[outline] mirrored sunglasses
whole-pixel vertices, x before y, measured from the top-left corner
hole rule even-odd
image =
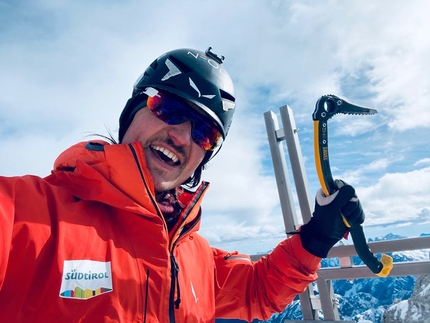
[[[202,116],[193,110],[193,108],[177,99],[173,95],[169,95],[168,93],[159,91],[153,88],[148,88],[143,92],[148,96],[147,103],[148,107],[156,117],[170,125],[177,125],[190,120],[192,127],[191,136],[194,142],[203,149],[210,152],[222,143],[222,135],[217,128],[215,123],[212,123]]]

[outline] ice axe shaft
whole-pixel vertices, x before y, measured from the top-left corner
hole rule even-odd
[[[314,148],[315,162],[318,178],[324,194],[328,196],[334,193],[338,189],[332,176],[329,159],[328,146],[328,120],[335,115],[339,113],[346,114],[354,114],[367,115],[377,113],[377,110],[363,107],[352,104],[334,95],[324,95],[316,102],[316,106],[313,113],[314,127]],[[393,262],[391,257],[387,255],[382,255],[381,262],[376,258],[367,244],[362,225],[360,224],[350,225],[346,219],[342,216],[345,225],[349,228],[357,254],[370,270],[378,276],[383,277],[388,276],[393,266]]]

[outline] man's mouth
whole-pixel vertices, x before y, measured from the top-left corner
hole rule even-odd
[[[151,150],[163,161],[168,164],[172,166],[176,166],[180,165],[180,162],[178,156],[169,150],[163,147],[152,145],[150,145]]]

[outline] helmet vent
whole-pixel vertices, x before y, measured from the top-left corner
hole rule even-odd
[[[184,73],[188,73],[192,71],[188,66],[173,56],[170,56],[169,58],[176,66],[177,67]]]
[[[227,92],[221,89],[220,88],[220,92],[221,98],[226,99],[230,101],[235,102],[235,100],[234,96],[233,96]]]
[[[152,64],[149,66],[155,71],[157,69],[158,65],[158,60],[154,60]]]

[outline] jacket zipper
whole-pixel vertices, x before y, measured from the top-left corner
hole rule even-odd
[[[171,276],[171,285],[169,299],[169,321],[172,323],[176,322],[175,321],[174,312],[174,307],[171,305],[174,303],[175,285],[175,275],[172,269]],[[173,266],[173,261],[175,261],[173,256],[172,253],[170,257],[171,259],[171,266]]]
[[[179,271],[180,269],[173,254],[174,247],[176,246],[176,242],[188,232],[199,222],[200,214],[191,224],[188,228],[181,233],[173,245],[170,255],[172,272],[171,273],[171,284],[169,300],[169,314],[170,322],[174,323],[175,321],[174,314],[174,310],[179,308],[181,301],[180,289],[179,280]],[[176,287],[177,295],[176,300],[174,299],[175,291]]]
[[[180,289],[178,276],[179,274],[179,267],[173,254],[173,251],[177,241],[194,227],[198,222],[200,218],[200,213],[187,230],[182,231],[172,246],[170,253],[171,267],[171,285],[169,299],[169,319],[171,323],[175,323],[174,310],[178,309],[181,301],[180,296]],[[160,211],[157,203],[147,184],[141,168],[137,154],[132,144],[129,144],[130,149],[136,162],[140,174],[146,190],[152,202],[156,209],[159,216],[163,219],[163,216]],[[205,190],[208,184],[206,184],[201,190],[199,194],[196,198],[192,205],[188,207],[189,212],[184,216],[183,221],[185,220],[197,201],[199,200],[201,195]],[[147,302],[147,298],[145,302],[144,317],[144,322],[146,322]],[[177,299],[174,301],[175,289],[177,287]],[[147,272],[147,280],[149,279],[149,269]],[[148,286],[149,281],[147,281],[147,293],[149,285]],[[167,225],[166,228],[167,231]]]
[[[171,284],[169,300],[169,314],[170,322],[175,322],[174,311],[174,309],[178,309],[181,301],[180,298],[180,293],[178,276],[179,272],[179,267],[173,254],[170,254],[171,266],[172,267],[171,274]],[[175,287],[177,290],[177,298],[178,299],[174,300],[175,291]]]
[[[144,313],[144,316],[143,323],[146,323],[147,313],[148,300],[149,294],[149,279],[150,271],[148,268],[146,271],[146,278],[145,295]]]

